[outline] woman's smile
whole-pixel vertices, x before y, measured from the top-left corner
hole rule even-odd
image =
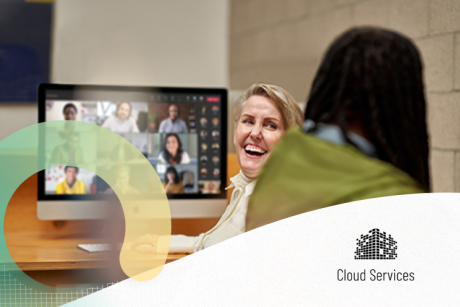
[[[266,150],[259,146],[252,144],[248,144],[244,146],[244,150],[246,155],[251,158],[260,158],[264,155],[267,154],[267,150]]]

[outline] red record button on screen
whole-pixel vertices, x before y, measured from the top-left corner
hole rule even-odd
[[[206,101],[209,102],[220,102],[220,97],[206,97]]]

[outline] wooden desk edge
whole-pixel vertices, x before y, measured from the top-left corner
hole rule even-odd
[[[106,267],[106,260],[98,260],[82,261],[66,261],[58,262],[60,261],[46,262],[19,262],[15,264],[23,271],[47,271],[70,270],[93,269],[98,269]],[[180,259],[190,254],[169,254],[166,260],[165,264],[166,264]]]

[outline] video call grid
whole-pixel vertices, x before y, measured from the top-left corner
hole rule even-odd
[[[215,188],[220,185],[220,155],[220,134],[221,130],[220,123],[220,110],[218,105],[207,103],[203,105],[198,104],[190,105],[187,112],[188,118],[187,125],[189,134],[201,135],[197,139],[198,155],[195,157],[197,168],[195,172],[199,176],[198,185],[200,192],[205,193],[206,187],[215,187],[214,190],[208,189],[207,192],[219,193],[219,188]],[[86,116],[88,118],[93,118],[93,123],[98,123],[103,126],[104,122],[101,120],[94,121],[94,114],[98,112],[99,104],[104,104],[104,102],[85,101],[80,101],[81,106],[86,107],[82,111],[82,117]],[[145,120],[141,130],[137,129],[140,133],[154,134],[159,131],[149,125],[145,125]],[[144,110],[137,113],[138,117],[136,124],[142,124],[142,118],[148,118],[149,114]],[[163,104],[164,108],[168,110],[168,116],[171,106],[175,106],[184,107],[179,103]],[[160,104],[144,103],[147,107],[147,111],[158,106]],[[112,109],[116,107],[115,116],[121,103],[105,102],[113,105]],[[197,114],[199,117],[199,112],[201,113],[200,124],[196,124]],[[129,117],[134,110],[130,104]],[[106,114],[104,120],[105,121],[111,116]],[[53,101],[63,106],[63,102],[57,101]],[[206,123],[209,117],[211,124]],[[65,101],[67,105],[73,101]],[[148,143],[146,148],[151,149]],[[47,101],[47,106],[51,101]],[[151,139],[147,137],[147,142]],[[147,155],[152,155],[148,151]],[[162,121],[168,120],[163,118]],[[169,163],[165,164],[169,167]],[[90,110],[92,104],[92,111]],[[50,118],[47,120],[54,120]]]

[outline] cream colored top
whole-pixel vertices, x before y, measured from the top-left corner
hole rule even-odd
[[[193,237],[182,235],[172,235],[169,251],[171,253],[195,252],[203,249],[245,232],[245,223],[247,210],[248,206],[249,198],[253,191],[256,181],[248,179],[240,170],[240,173],[230,179],[231,185],[225,189],[228,189],[234,187],[230,201],[230,202],[222,216],[216,225],[210,230],[195,237]]]

